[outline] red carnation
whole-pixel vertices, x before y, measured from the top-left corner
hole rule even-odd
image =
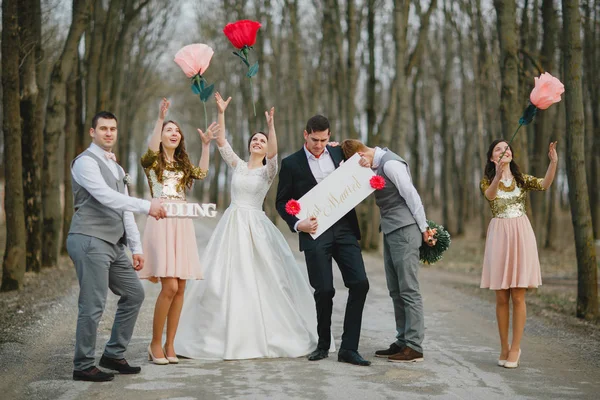
[[[370,185],[373,189],[380,190],[384,188],[385,186],[385,180],[382,176],[378,175],[374,175],[374,176],[370,178]]]
[[[285,209],[287,213],[293,216],[295,216],[300,212],[301,208],[300,204],[297,200],[291,199],[286,203]]]
[[[223,31],[232,44],[238,49],[242,49],[246,46],[251,47],[255,44],[257,33],[261,25],[259,22],[248,20],[241,20],[236,22],[227,24]]]

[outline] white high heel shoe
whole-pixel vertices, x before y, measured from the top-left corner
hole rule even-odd
[[[152,361],[154,364],[161,365],[167,365],[169,364],[169,360],[166,358],[156,358],[152,353],[150,345],[149,345],[147,351],[148,349],[148,361]]]
[[[166,358],[167,359],[169,363],[173,364],[177,364],[179,363],[179,359],[175,356],[176,357],[169,357],[166,352],[163,346],[163,353],[165,354]]]
[[[508,360],[504,360],[498,359],[497,364],[498,366],[503,367],[504,367],[507,361]]]
[[[513,369],[518,367],[521,354],[521,349],[519,349],[518,357],[516,361],[512,362],[507,360],[504,365],[504,369],[505,368]]]

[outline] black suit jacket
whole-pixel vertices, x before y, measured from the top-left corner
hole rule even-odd
[[[279,174],[279,178],[276,201],[276,207],[279,214],[286,222],[292,231],[295,232],[294,226],[299,219],[289,214],[285,210],[285,205],[291,199],[299,199],[314,187],[317,183],[315,178],[311,171],[304,148],[282,160],[282,165]],[[355,210],[351,209],[339,222],[346,219],[358,241],[361,237],[358,221]],[[336,168],[338,168],[340,163],[343,159],[343,154],[340,147],[333,147],[327,146],[327,148]],[[299,232],[299,243],[301,251],[314,240],[309,234],[303,232]]]

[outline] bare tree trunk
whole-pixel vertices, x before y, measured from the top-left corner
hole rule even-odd
[[[413,84],[411,98],[411,102],[413,118],[413,134],[412,145],[410,150],[411,158],[411,173],[414,185],[418,192],[422,195],[421,190],[421,183],[422,179],[421,175],[422,167],[421,169],[420,150],[420,126],[418,94],[418,86],[421,81],[421,73],[422,67],[419,63],[417,67],[416,73],[413,79]]]
[[[600,40],[600,2],[597,0],[586,0],[584,3],[585,15],[584,24],[584,41],[585,45],[584,58],[584,75],[589,96],[589,104],[591,111],[591,122],[592,128],[589,133],[591,137],[591,159],[589,160],[590,174],[588,181],[592,222],[595,238],[600,240],[600,101],[600,78],[598,75],[598,69],[600,66],[600,51],[598,48]]]
[[[21,131],[19,89],[20,84],[19,71],[19,56],[20,44],[18,18],[18,2],[14,0],[3,0],[2,5],[2,41],[1,45],[2,61],[2,81],[4,152],[5,193],[6,233],[6,244],[3,262],[3,269],[1,291],[19,290],[22,284],[26,267],[26,241],[23,187],[23,175],[21,149]]]
[[[72,73],[66,84],[66,103],[65,108],[66,112],[65,127],[65,145],[63,182],[64,188],[64,200],[61,249],[61,254],[65,255],[68,254],[66,244],[66,240],[70,227],[72,217],[74,212],[73,207],[73,199],[71,179],[71,162],[75,157],[75,141],[77,129],[77,113],[78,109],[77,102],[77,90],[78,68],[75,68]]]
[[[584,119],[582,77],[582,46],[580,34],[581,30],[581,18],[579,10],[579,0],[562,0],[563,20],[565,87],[566,124],[567,140],[567,153],[566,162],[569,187],[569,196],[575,239],[578,269],[577,318],[592,319],[598,315],[598,295],[596,254],[593,237],[593,232],[585,169],[584,154]]]
[[[103,0],[94,0],[94,11],[93,24],[90,24],[86,36],[86,41],[92,42],[86,55],[86,77],[85,75],[86,86],[85,90],[86,96],[86,105],[85,120],[87,124],[91,124],[91,119],[99,110],[97,106],[99,72],[103,45],[103,34],[105,27],[107,13],[102,4]]]
[[[502,135],[507,141],[511,138],[518,124],[519,119],[523,109],[520,101],[519,92],[518,49],[518,39],[516,25],[516,4],[515,0],[494,0],[497,17],[498,33],[500,44],[500,63],[502,80],[501,101],[500,109],[501,115]],[[527,171],[527,156],[526,135],[522,133],[516,137],[512,145],[514,151],[515,159],[519,160],[522,170]]]
[[[43,140],[37,118],[39,94],[36,70],[41,42],[41,5],[39,0],[21,0],[19,4],[19,24],[21,28],[21,62],[22,66],[20,71],[21,97],[20,109],[22,134],[23,180],[25,216],[27,239],[26,262],[27,270],[39,272],[41,268],[42,240],[42,221],[41,176],[43,152],[42,148]]]
[[[73,18],[63,51],[53,68],[50,85],[44,141],[44,161],[42,190],[44,222],[42,264],[45,268],[57,265],[58,257],[61,221],[60,183],[58,179],[58,171],[60,166],[58,150],[61,137],[63,133],[65,121],[66,81],[70,75],[76,63],[79,40],[87,25],[90,6],[90,0],[73,0]]]

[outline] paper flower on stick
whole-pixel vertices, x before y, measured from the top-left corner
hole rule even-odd
[[[209,66],[214,52],[212,48],[205,44],[192,44],[182,47],[175,55],[174,60],[179,66],[189,79],[191,77],[191,88],[194,94],[198,95],[204,106],[206,130],[208,128],[206,106],[206,102],[210,97],[214,90],[214,84],[209,85],[203,75]]]
[[[373,189],[378,190],[382,190],[385,186],[385,179],[380,175],[375,175],[370,178],[370,185]]]
[[[293,199],[291,199],[285,204],[285,209],[287,213],[293,216],[295,216],[300,212],[301,208],[300,204],[297,200]]]
[[[530,103],[519,120],[519,126],[508,143],[509,147],[521,126],[531,123],[538,110],[544,110],[548,108],[553,104],[561,101],[561,95],[565,92],[564,85],[557,78],[546,72],[539,76],[534,78],[535,84],[534,88],[530,94]],[[500,160],[502,159],[506,150],[500,155]]]
[[[255,104],[254,103],[252,83],[252,77],[256,75],[259,69],[258,61],[251,65],[248,58],[249,51],[255,43],[258,30],[262,26],[259,22],[248,20],[241,20],[226,25],[223,31],[226,36],[232,44],[232,45],[239,50],[232,53],[240,58],[243,63],[248,67],[248,71],[246,75],[250,80],[251,94],[254,112],[254,116],[256,116]]]

